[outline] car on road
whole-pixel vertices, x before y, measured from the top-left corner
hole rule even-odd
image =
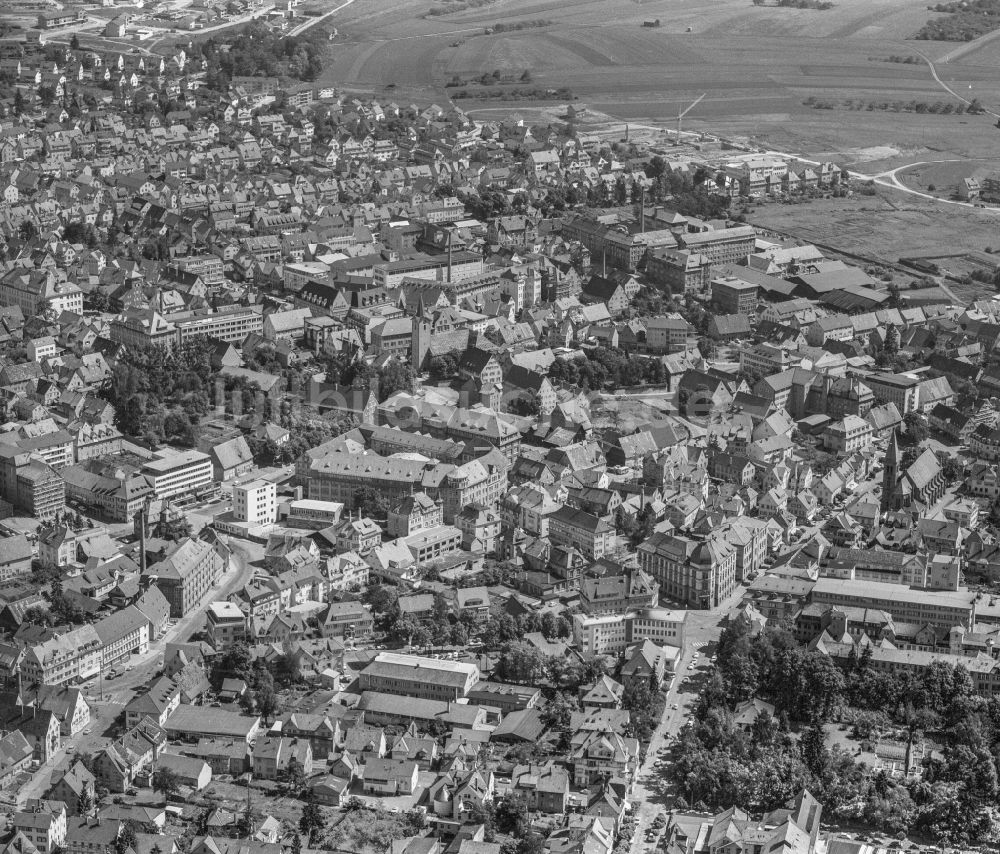
[[[675,703],[670,706],[671,710],[677,710],[678,708],[678,704]]]

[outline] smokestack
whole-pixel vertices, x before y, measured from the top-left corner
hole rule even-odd
[[[607,277],[606,256],[606,247],[602,251],[602,277],[605,278]]]
[[[645,233],[645,186],[641,187],[640,208],[640,229],[641,233]]]
[[[147,521],[146,516],[147,510],[144,505],[139,514],[140,524],[139,546],[140,550],[139,561],[140,577],[145,574],[146,568],[146,525]]]
[[[449,284],[452,282],[452,277],[453,269],[452,271],[453,253],[452,240],[453,236],[452,232],[449,228],[448,235],[448,241],[447,245],[448,253],[447,280]]]

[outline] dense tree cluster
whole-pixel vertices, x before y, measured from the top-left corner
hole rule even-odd
[[[400,391],[409,393],[413,393],[415,385],[415,373],[413,367],[394,359],[385,364],[378,372],[377,396],[380,403]]]
[[[324,354],[317,358],[319,368],[325,373],[327,383],[344,386],[354,386],[362,388],[374,388],[379,402],[384,402],[387,398],[400,391],[413,393],[415,385],[415,373],[412,367],[396,359],[389,360],[380,369],[376,369],[364,360],[344,353]]]
[[[549,377],[552,381],[591,390],[648,384],[658,385],[665,382],[666,376],[662,362],[655,358],[634,358],[622,349],[601,346],[589,349],[571,360],[557,360],[549,367]]]
[[[282,464],[294,463],[307,451],[335,438],[357,426],[356,419],[344,416],[310,416],[303,414],[290,414],[279,419],[280,426],[288,430],[289,437],[280,444],[271,439],[253,436],[247,436],[248,445],[258,461]]]
[[[903,420],[905,431],[901,438],[902,442],[907,445],[918,445],[927,439],[929,435],[929,430],[927,418],[921,413],[915,411],[906,414]]]
[[[275,686],[275,675],[282,684],[288,684],[298,679],[298,667],[294,659],[286,655],[275,660],[273,674],[263,659],[253,659],[249,649],[244,643],[236,643],[213,662],[210,680],[214,687],[218,688],[226,678],[242,679],[247,685],[249,690],[238,700],[245,713],[256,713],[266,721],[280,711]]]
[[[664,157],[656,154],[646,166],[646,175],[653,180],[650,195],[653,202],[667,202],[668,207],[685,216],[696,216],[702,218],[717,218],[725,215],[730,205],[730,199],[721,193],[718,185],[705,168],[700,168],[693,173],[670,170]]]
[[[399,606],[395,588],[387,586],[369,586],[363,595],[363,601],[371,607],[376,617],[376,626],[380,631],[384,631],[395,644],[423,647],[467,644],[472,637],[478,637],[488,649],[496,649],[505,644],[521,639],[526,633],[540,632],[549,640],[565,639],[571,635],[571,625],[565,617],[548,612],[540,614],[534,612],[515,618],[509,615],[492,616],[482,622],[468,613],[456,618],[446,595],[440,593],[436,594],[432,611],[424,615],[404,614]]]
[[[261,420],[271,420],[288,430],[289,438],[281,444],[262,437],[248,436],[247,441],[255,457],[264,462],[283,464],[295,461],[306,451],[342,434],[357,425],[355,419],[341,415],[321,415],[297,409],[289,398],[275,400],[264,396],[256,385],[245,376],[222,376],[210,364],[210,345],[204,338],[192,338],[175,348],[132,348],[116,362],[111,379],[102,394],[115,407],[117,423],[124,434],[144,439],[153,447],[167,441],[186,446],[194,446],[197,426],[219,396],[226,412],[232,416],[255,415]],[[358,375],[366,382],[383,380],[381,387],[398,390],[412,387],[412,370],[394,361],[377,374],[365,363],[342,359],[327,361],[335,382],[344,374],[349,383]],[[250,369],[283,376],[290,391],[301,392],[309,379],[301,369],[282,368],[273,358],[273,351],[260,347],[246,364]]]
[[[115,407],[117,424],[124,434],[143,438],[153,445],[169,440],[191,446],[194,442],[194,427],[211,407],[212,382],[216,375],[210,363],[210,345],[204,338],[193,338],[172,349],[156,347],[132,348],[116,362],[110,381],[103,395]]]
[[[658,316],[670,313],[681,311],[681,305],[670,294],[645,284],[633,299],[629,308],[629,315],[636,317]]]
[[[616,511],[615,526],[618,533],[629,538],[630,542],[636,547],[647,539],[653,532],[656,522],[656,515],[652,505],[648,505],[634,515],[627,512],[621,507]]]
[[[768,628],[758,639],[730,626],[720,640],[717,668],[700,696],[691,727],[679,739],[675,772],[687,802],[765,810],[778,806],[806,785],[834,816],[897,833],[916,828],[947,844],[969,845],[990,833],[990,811],[996,807],[998,790],[996,757],[1000,751],[1000,700],[976,695],[967,669],[938,661],[918,676],[889,674],[872,666],[870,650],[851,656],[844,669],[836,667],[825,654],[800,647],[786,628]],[[856,737],[875,740],[880,729],[905,733],[909,750],[922,732],[930,732],[943,747],[941,757],[925,760],[922,776],[899,781],[859,763],[840,746],[828,747],[824,726],[836,718],[854,721]],[[756,695],[775,705],[775,717],[761,713],[748,729],[735,726],[732,714],[737,704]]]
[[[919,39],[939,41],[970,41],[1000,27],[1000,0],[957,0],[957,2],[941,3],[929,8],[938,13],[946,13],[945,17],[936,17],[928,21],[917,33],[915,38]]]
[[[622,708],[630,712],[629,734],[642,742],[648,742],[661,719],[665,708],[665,695],[658,685],[651,682],[635,681],[626,685],[622,700]]]
[[[211,37],[201,44],[201,53],[207,64],[207,84],[209,88],[222,89],[228,86],[234,76],[254,76],[287,77],[304,81],[315,80],[323,69],[323,42],[317,37],[282,37],[262,23],[255,21],[247,25],[229,45],[228,50],[222,50],[220,44]]]

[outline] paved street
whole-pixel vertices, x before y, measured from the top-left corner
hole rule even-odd
[[[230,542],[233,556],[227,571],[206,595],[198,607],[183,618],[174,622],[163,636],[150,644],[148,652],[128,659],[129,670],[116,680],[103,680],[103,697],[105,701],[126,703],[134,693],[135,688],[149,683],[162,666],[162,658],[167,642],[184,642],[203,629],[205,610],[210,602],[226,599],[248,582],[254,571],[252,562],[262,557],[262,546],[234,540]],[[100,697],[101,680],[92,680],[85,684],[89,696]]]
[[[89,753],[101,747],[127,702],[134,696],[138,687],[150,684],[163,667],[163,655],[168,642],[185,642],[202,629],[206,607],[210,602],[227,598],[246,584],[254,572],[253,564],[263,557],[263,545],[235,540],[229,542],[234,556],[227,571],[207,594],[197,608],[180,620],[173,621],[163,636],[152,642],[146,652],[128,659],[126,674],[114,680],[91,679],[81,686],[91,705],[91,722],[84,732],[64,741],[61,749],[51,762],[41,767],[31,780],[18,791],[18,801],[22,804],[29,798],[42,796],[49,786],[53,776],[71,763],[70,752]]]
[[[673,798],[664,767],[657,767],[663,758],[663,752],[667,745],[680,731],[691,715],[692,707],[709,669],[710,659],[722,630],[722,621],[738,604],[746,587],[740,586],[721,606],[711,611],[689,610],[685,630],[685,643],[674,678],[667,693],[664,717],[652,738],[644,761],[639,771],[630,801],[633,805],[633,816],[636,826],[630,849],[631,854],[636,854],[655,847],[656,841],[646,841],[646,834],[657,814],[665,811]],[[685,685],[681,683],[688,676],[692,681]]]

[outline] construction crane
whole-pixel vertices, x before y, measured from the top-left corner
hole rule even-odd
[[[699,97],[684,110],[679,111],[677,118],[676,143],[679,145],[681,140],[681,126],[683,117],[689,113],[693,108],[705,98],[707,93],[705,93]]]

